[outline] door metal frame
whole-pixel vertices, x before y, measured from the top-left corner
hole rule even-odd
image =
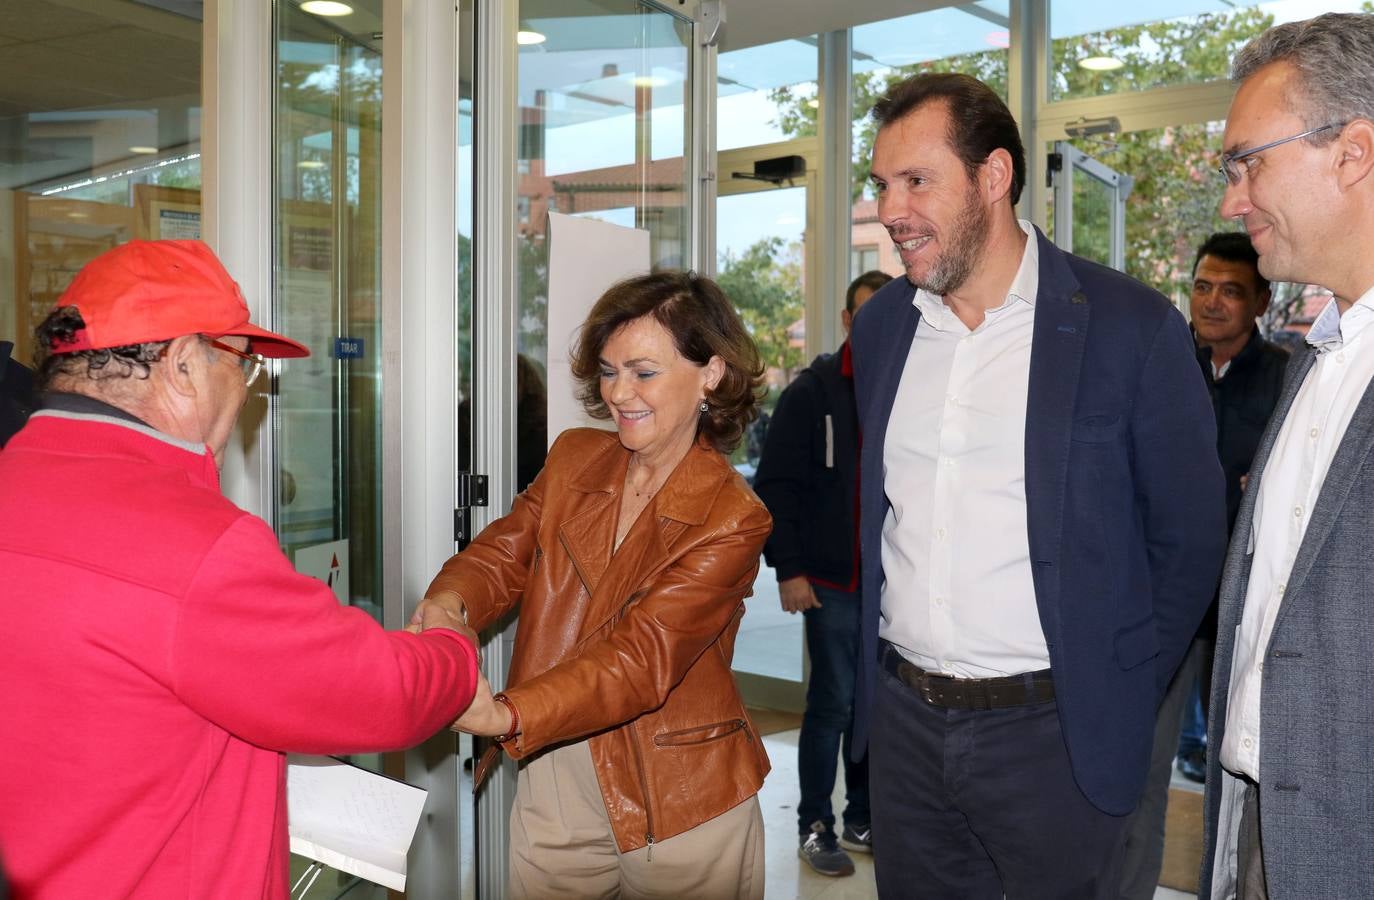
[[[1110,236],[1108,266],[1124,272],[1125,264],[1125,231],[1126,203],[1134,184],[1134,177],[1116,171],[1083,152],[1068,142],[1058,140],[1055,144],[1055,152],[1063,163],[1054,174],[1054,202],[1053,239],[1056,246],[1073,253],[1073,189],[1076,177],[1086,177],[1106,187],[1111,194],[1109,218]]]

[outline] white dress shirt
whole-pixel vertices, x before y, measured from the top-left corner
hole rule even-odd
[[[1325,306],[1306,338],[1318,352],[1282,425],[1260,480],[1251,533],[1254,557],[1245,596],[1241,623],[1237,630],[1229,690],[1226,724],[1219,760],[1229,771],[1259,780],[1261,691],[1264,660],[1289,576],[1331,461],[1374,372],[1374,289],[1370,289],[1342,316],[1334,299]]]
[[[913,301],[921,315],[896,394],[883,447],[884,489],[891,506],[884,523],[881,551],[885,582],[881,597],[880,636],[895,645],[908,660],[925,669],[962,677],[993,677],[1048,668],[1049,658],[1036,604],[1028,544],[1025,490],[1025,425],[1038,269],[1037,238],[1027,221],[1020,224],[1028,236],[1021,262],[1003,305],[988,311],[982,324],[970,331],[939,297],[918,289]]]

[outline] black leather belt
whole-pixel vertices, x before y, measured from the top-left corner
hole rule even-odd
[[[1011,676],[975,679],[956,678],[948,675],[928,672],[909,662],[888,642],[882,640],[880,652],[883,666],[889,673],[912,689],[928,703],[942,708],[982,710],[1039,704],[1053,700],[1055,695],[1051,671],[1047,669]]]

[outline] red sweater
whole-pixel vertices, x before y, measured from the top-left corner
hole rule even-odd
[[[288,863],[283,751],[336,754],[387,750],[417,744],[451,722],[470,701],[476,684],[476,655],[470,643],[455,632],[388,633],[362,611],[340,605],[325,584],[294,572],[268,526],[223,498],[211,454],[134,424],[73,413],[39,413],[0,453],[0,833],[0,854],[18,900],[30,898],[286,898]]]

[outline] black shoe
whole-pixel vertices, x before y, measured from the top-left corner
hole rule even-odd
[[[853,826],[846,824],[843,829],[839,839],[840,846],[850,851],[871,854],[872,848],[871,825]]]
[[[1200,749],[1178,757],[1176,763],[1177,769],[1181,775],[1191,781],[1198,783],[1205,783],[1206,773],[1206,757],[1205,750]]]
[[[819,874],[830,876],[851,876],[855,870],[853,861],[838,845],[833,831],[819,820],[811,824],[811,831],[800,838],[798,856],[805,861]]]

